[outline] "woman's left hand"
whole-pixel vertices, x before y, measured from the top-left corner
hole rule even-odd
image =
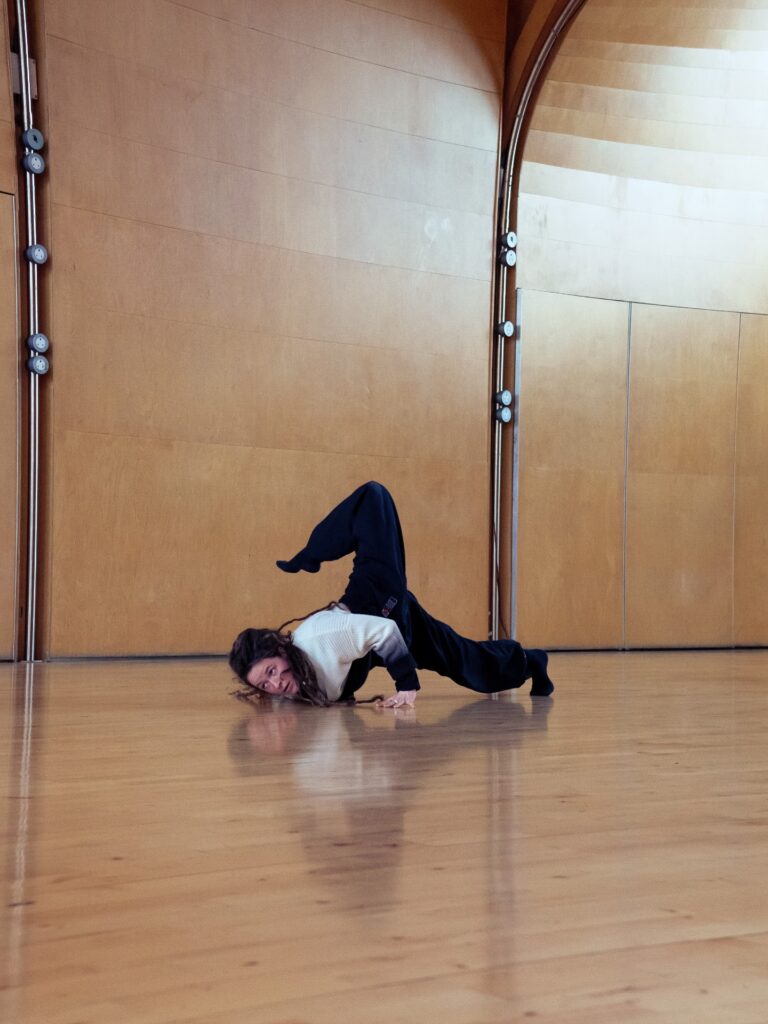
[[[380,708],[390,708],[413,707],[415,704],[417,690],[408,690],[406,691],[400,691],[385,700],[381,700],[377,702],[376,706]]]

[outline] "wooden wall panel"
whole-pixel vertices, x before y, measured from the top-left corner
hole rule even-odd
[[[80,0],[45,0],[45,44],[51,166],[52,318],[56,341],[47,652],[53,655],[221,651],[246,622],[273,622],[337,596],[343,572],[299,581],[271,572],[275,556],[300,543],[313,518],[364,479],[380,478],[396,492],[409,538],[410,582],[431,609],[467,632],[484,635],[487,620],[488,334],[503,5],[487,0],[500,19],[480,30],[472,5],[423,4],[422,17],[391,4],[347,4],[332,0],[209,4]],[[443,535],[451,557],[434,566],[434,537]],[[95,510],[98,524],[82,529]]]
[[[17,181],[16,146],[13,97],[11,86],[11,76],[9,59],[8,18],[6,0],[0,0],[0,52],[4,55],[0,64],[0,192],[16,194],[18,186]]]
[[[684,47],[695,50],[746,51],[754,56],[755,45],[768,27],[768,18],[765,7],[760,2],[752,4],[733,3],[727,0],[711,3],[704,7],[690,0],[676,0],[668,4],[653,3],[643,7],[631,6],[624,0],[589,0],[578,21],[569,33],[569,38],[573,43],[583,39],[619,43],[630,41],[641,41],[647,45],[666,47]],[[700,55],[697,64],[702,63]]]
[[[765,62],[764,8],[735,7],[723,0],[702,9],[682,1],[641,9],[631,0],[589,0],[569,28],[543,86],[526,141],[520,186],[518,286],[657,304],[763,313],[768,311],[768,250],[763,242],[768,216],[768,79]]]
[[[504,17],[507,4],[505,0],[473,0],[472,4],[461,0],[358,0],[361,6],[402,16],[407,19],[466,33],[473,37],[481,37],[501,41],[504,37]]]
[[[481,374],[482,364],[470,355],[458,355],[448,371],[444,355],[415,347],[394,352],[383,347],[297,338],[105,311],[61,306],[57,314],[57,343],[70,352],[57,373],[58,387],[70,397],[59,423],[66,430],[221,444],[238,444],[316,452],[360,453],[389,458],[410,456],[472,462],[483,449],[487,426],[475,413],[487,400],[487,385]],[[333,382],[333,400],[344,412],[352,429],[340,432],[337,418],[328,415],[328,389],[321,383],[331,362],[345,365]],[[424,382],[432,380],[440,391],[440,401],[424,401]],[[203,416],[190,416],[190,409],[205,409],[214,393],[223,399]],[[141,388],[113,388],[114,379],[136,380],[140,372]],[[78,344],[90,333],[103,340],[99,346]],[[408,408],[408,415],[392,417],[392,409]],[[269,379],[268,389],[255,383]]]
[[[768,187],[768,36],[768,5],[715,0],[703,8],[693,0],[639,6],[631,0],[588,0],[563,37],[539,93],[524,147],[516,225],[519,241],[515,283],[521,289],[632,302],[633,307],[626,540],[626,643],[631,646],[686,646],[768,642],[761,597],[766,587],[761,567],[768,542],[761,515],[768,489],[762,465],[765,431],[762,394],[765,372],[762,315],[768,313]],[[522,74],[531,43],[558,5],[550,0],[539,0],[529,14],[506,69]],[[570,445],[570,435],[563,425],[554,438],[542,426],[539,444]],[[520,490],[521,536],[526,498]],[[744,325],[739,348],[739,313]],[[566,531],[556,543],[568,545]]]
[[[104,138],[142,143],[171,155],[186,154],[231,166],[361,193],[475,213],[487,213],[488,180],[495,174],[495,152],[386,129],[276,103],[266,95],[237,93],[221,89],[203,89],[185,79],[169,78],[165,68],[139,65],[56,38],[49,40],[47,67],[58,88],[49,99],[53,120],[61,126],[65,139],[87,128]],[[112,81],[112,89],[102,88],[104,80]]]
[[[169,54],[173,54],[173,77],[207,89],[223,89],[244,97],[244,116],[247,109],[245,97],[254,94],[288,106],[448,142],[462,143],[496,151],[498,130],[498,95],[484,90],[412,74],[346,55],[333,53],[257,31],[244,31],[241,25],[159,0],[112,0],[107,6],[100,0],[46,0],[46,26],[48,35],[168,73]],[[453,46],[473,45],[466,36],[456,34]]]
[[[12,93],[10,63],[8,57],[10,50],[8,27],[8,19],[7,0],[0,0],[0,46],[2,46],[3,59],[2,64],[2,74],[0,74],[0,121],[13,122],[13,97]]]
[[[768,483],[768,340],[768,316],[742,316],[739,358],[736,458],[734,596],[734,639],[736,644],[753,645],[768,645]]]
[[[245,0],[198,0],[186,0],[185,6],[190,8],[275,37],[415,74],[463,84],[496,92],[500,84],[502,51],[499,45],[498,28],[503,25],[503,2],[487,4],[485,23],[474,5],[459,3],[454,5],[469,23],[475,46],[456,47],[455,28],[423,21],[414,32],[412,3],[398,12],[363,4],[352,5],[343,0],[282,0],[278,3],[253,3]],[[467,26],[459,22],[458,29],[466,31]],[[436,3],[435,8],[447,6]]]
[[[20,442],[18,289],[17,271],[18,253],[16,218],[17,214],[16,196],[18,189],[16,132],[9,60],[8,13],[5,0],[0,0],[0,165],[0,659],[14,658],[17,645],[17,601],[19,513],[19,446]]]
[[[697,646],[730,645],[733,641],[734,452],[739,315],[637,305],[632,310],[627,500],[627,555],[626,636],[628,646]]]
[[[482,522],[487,510],[487,492],[456,477],[457,462],[414,458],[383,459],[377,455],[305,452],[233,444],[217,445],[68,431],[58,438],[54,486],[57,506],[78,509],[81,517],[56,515],[52,545],[56,553],[50,591],[54,614],[50,643],[57,655],[135,654],[152,654],[224,651],[238,630],[248,625],[277,624],[295,615],[302,615],[341,595],[352,559],[328,566],[318,575],[287,576],[274,568],[275,558],[294,553],[321,514],[362,481],[378,476],[391,490],[400,508],[409,560],[409,585],[435,615],[459,622],[464,630],[480,636],[486,624],[486,607],[479,601],[466,602],[478,573],[478,535],[466,523]],[[482,480],[487,468],[482,460],[461,466],[468,481]],[[458,494],[462,514],[456,514]]]
[[[235,331],[268,329],[285,337],[381,347],[394,352],[413,347],[450,356],[458,351],[485,364],[487,357],[489,282],[380,266],[372,262],[327,258],[294,250],[255,245],[221,237],[180,231],[58,206],[53,210],[57,249],[56,271],[53,280],[56,308],[64,304],[230,329]],[[96,346],[109,342],[90,332],[79,344]],[[60,413],[66,415],[66,395]],[[212,401],[210,414],[219,415]],[[119,273],[114,261],[119,256]]]
[[[18,544],[19,464],[19,372],[18,341],[16,211],[14,198],[0,193],[0,658],[12,658],[16,649]]]
[[[52,178],[53,202],[74,208],[240,242],[252,242],[278,250],[298,248],[303,253],[484,280],[488,279],[488,213],[478,214],[340,189],[162,150],[82,130],[73,138],[63,137],[57,146],[58,174]],[[99,175],[92,174],[94,151],[99,153]]]
[[[527,646],[619,647],[623,641],[625,428],[627,403],[628,309],[626,304],[524,291],[522,296],[519,422],[519,528],[517,548],[517,634]]]

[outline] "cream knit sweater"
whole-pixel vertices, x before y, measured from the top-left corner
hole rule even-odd
[[[342,607],[337,606],[317,612],[302,622],[292,634],[293,643],[307,655],[315,668],[319,685],[331,701],[340,699],[352,662],[373,650],[378,654],[387,666],[409,653],[399,628],[394,621],[381,617],[351,613]]]

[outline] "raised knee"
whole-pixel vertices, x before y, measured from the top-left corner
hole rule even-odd
[[[386,487],[382,484],[376,481],[369,481],[364,486],[367,491],[377,495],[391,497]]]

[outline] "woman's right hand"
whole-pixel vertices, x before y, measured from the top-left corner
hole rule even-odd
[[[417,690],[406,690],[400,691],[385,700],[381,700],[377,701],[375,706],[379,708],[409,708],[415,705]]]

